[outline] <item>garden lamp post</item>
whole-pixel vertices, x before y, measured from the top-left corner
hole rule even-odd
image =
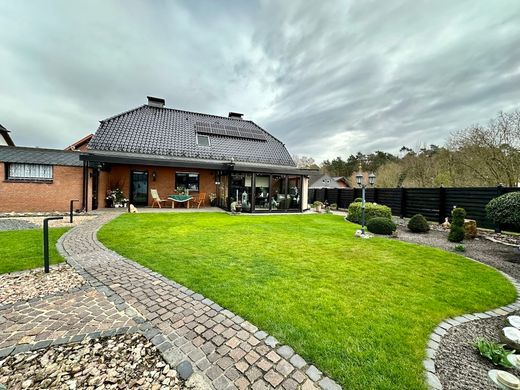
[[[362,188],[362,219],[361,221],[362,225],[361,234],[364,235],[365,233],[365,195],[366,183],[364,180],[361,164],[360,163],[358,172],[356,176],[356,181],[358,185],[358,186]],[[372,187],[375,183],[376,176],[372,171],[368,177],[368,184]]]

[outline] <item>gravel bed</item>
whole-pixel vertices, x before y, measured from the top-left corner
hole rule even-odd
[[[162,358],[157,350],[146,338],[139,334],[129,334],[120,336],[83,341],[81,344],[72,344],[53,347],[32,352],[20,353],[0,361],[0,383],[10,389],[43,388],[54,389],[120,389],[129,388],[152,389],[185,389],[184,385],[178,377],[176,371],[169,366]]]
[[[32,298],[45,296],[53,293],[66,291],[84,284],[85,280],[71,267],[65,263],[55,265],[51,265],[50,273],[45,274],[43,268],[4,274],[0,274],[0,306],[22,300],[27,300]]]
[[[22,230],[38,228],[42,228],[45,216],[20,216],[22,217],[0,218],[0,231],[15,230]],[[94,215],[82,215],[74,216],[73,223],[69,223],[69,216],[67,215],[61,220],[54,220],[49,223],[49,227],[73,227],[97,217]]]
[[[22,219],[2,219],[4,218],[0,219],[0,231],[22,230],[33,229],[37,227],[37,225],[26,220]]]
[[[505,317],[496,317],[494,318],[472,321],[450,329],[441,341],[440,346],[436,356],[436,367],[437,374],[445,390],[463,389],[466,390],[485,390],[495,388],[488,379],[487,372],[492,369],[499,369],[511,372],[512,374],[519,375],[512,369],[508,369],[501,367],[495,366],[488,360],[480,356],[478,352],[473,347],[473,343],[479,338],[484,338],[491,341],[500,342],[498,335],[500,330],[504,327]]]

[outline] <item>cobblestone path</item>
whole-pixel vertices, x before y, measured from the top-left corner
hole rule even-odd
[[[288,346],[283,346],[274,338],[252,324],[201,295],[107,249],[96,238],[96,232],[105,223],[119,215],[106,213],[91,221],[78,226],[63,236],[57,246],[70,264],[99,291],[103,292],[117,307],[135,319],[139,319],[139,314],[145,318],[139,326],[158,348],[169,363],[175,365],[188,359],[209,385],[217,389],[266,389],[270,388],[297,389],[340,389],[339,385],[321,373],[317,368],[309,364]]]
[[[3,351],[0,355],[13,354],[39,348],[81,340],[88,335],[93,336],[112,330],[124,328],[129,329],[137,324],[127,315],[121,311],[100,292],[90,287],[84,287],[72,292],[24,301],[4,306],[0,310],[0,347]]]

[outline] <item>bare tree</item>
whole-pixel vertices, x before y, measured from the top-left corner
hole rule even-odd
[[[316,163],[314,159],[311,157],[305,156],[293,155],[292,158],[298,168],[319,169],[319,167]]]
[[[489,122],[488,126],[484,127],[476,125],[453,134],[449,142],[450,148],[455,152],[456,163],[464,167],[466,171],[478,178],[480,183],[487,185],[507,184],[509,186],[516,186],[520,181],[520,111],[516,111],[509,113],[500,112],[497,117]]]

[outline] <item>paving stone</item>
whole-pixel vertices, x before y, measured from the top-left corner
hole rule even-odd
[[[341,390],[341,386],[340,386],[335,382],[329,378],[325,377],[318,382],[319,386],[324,390]]]
[[[430,388],[436,390],[442,390],[442,386],[437,376],[436,375],[431,373],[432,372],[427,372],[427,382]]]
[[[276,388],[283,380],[283,378],[280,374],[273,370],[269,370],[264,376],[264,379],[272,386]]]
[[[213,380],[220,376],[224,371],[219,367],[215,365],[212,365],[209,369],[205,371],[206,374],[210,380]]]
[[[322,374],[322,372],[313,365],[311,365],[306,371],[306,373],[310,379],[314,381],[314,382],[318,382],[321,378]]]
[[[279,363],[275,366],[276,370],[284,376],[286,376],[290,374],[294,369],[294,368],[287,360],[283,359],[279,361]]]
[[[291,357],[290,362],[293,366],[294,366],[299,369],[303,368],[307,363],[306,362],[300,355],[296,354],[295,354]]]
[[[266,356],[270,361],[274,363],[278,362],[281,358],[276,352],[272,351],[270,351]]]
[[[252,383],[262,376],[262,372],[257,368],[258,367],[252,366],[245,372],[246,376],[249,380]]]
[[[260,340],[266,339],[265,338],[269,335],[266,332],[262,331],[258,331],[253,335]]]
[[[278,354],[283,357],[289,360],[294,353],[294,350],[290,347],[286,345],[284,345],[277,349]]]
[[[271,336],[269,336],[265,339],[265,343],[269,346],[273,348],[275,348],[278,343],[278,340],[275,338]]]
[[[290,378],[288,378],[282,383],[282,387],[287,390],[294,390],[298,389],[298,383],[294,380]]]

